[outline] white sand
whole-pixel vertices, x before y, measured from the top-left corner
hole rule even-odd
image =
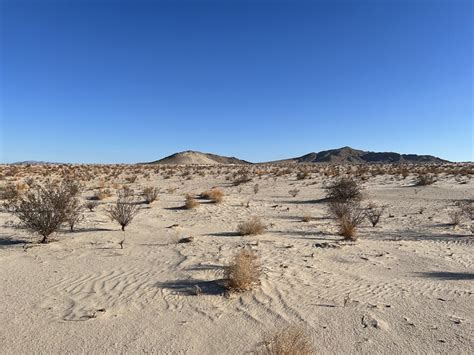
[[[242,354],[258,350],[264,334],[286,324],[303,324],[311,331],[316,349],[321,353],[472,353],[474,348],[473,263],[473,238],[468,225],[455,229],[448,225],[447,211],[450,200],[473,198],[473,183],[459,184],[451,177],[442,177],[434,186],[410,188],[410,179],[400,180],[387,176],[372,177],[365,185],[366,200],[389,205],[379,225],[374,228],[365,223],[359,230],[360,239],[354,243],[341,243],[341,248],[329,249],[314,247],[315,242],[339,241],[334,221],[328,218],[325,204],[316,201],[324,196],[321,176],[298,182],[294,176],[254,178],[252,182],[234,188],[222,175],[196,176],[191,181],[175,177],[167,179],[152,174],[148,179],[140,177],[132,187],[157,186],[163,191],[158,201],[142,210],[125,233],[107,218],[102,205],[93,212],[84,212],[85,219],[73,234],[65,230],[55,236],[58,241],[45,245],[28,244],[24,251],[24,242],[37,239],[26,232],[11,227],[12,216],[4,212],[0,213],[0,353],[9,354],[31,353],[137,353]],[[264,272],[260,286],[246,293],[225,297],[216,280],[222,279],[221,268],[242,245],[249,244],[260,255]],[[199,193],[214,186],[220,186],[226,194],[225,201],[219,205],[203,203],[195,210],[180,210],[187,192]],[[251,216],[260,216],[269,229],[264,235],[251,237],[234,236],[237,224]],[[177,245],[176,238],[194,236],[194,243]],[[189,293],[194,285],[199,285],[204,293],[196,296]],[[290,197],[287,191],[294,188],[302,190],[296,198]],[[307,213],[316,218],[305,224],[300,218]],[[118,244],[124,234],[126,239],[122,251]],[[260,191],[254,196],[253,185],[259,183]],[[169,187],[177,187],[174,193],[164,192]],[[250,208],[242,207],[249,199]],[[420,206],[427,209],[420,215]]]

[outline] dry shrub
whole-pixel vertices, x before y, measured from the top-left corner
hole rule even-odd
[[[378,223],[385,209],[385,206],[378,206],[374,204],[370,204],[372,205],[369,205],[365,213],[367,218],[371,223],[374,228]]]
[[[301,171],[299,172],[298,172],[296,176],[297,180],[302,180],[306,179],[310,177],[310,173],[306,171]]]
[[[450,225],[452,225],[454,227],[461,225],[463,215],[463,211],[460,209],[456,209],[448,212],[448,214],[450,221]]]
[[[0,198],[5,200],[12,201],[16,199],[20,196],[20,192],[19,191],[14,184],[11,182],[0,188]]]
[[[236,186],[249,182],[253,179],[248,176],[249,175],[240,175],[242,176],[238,176],[233,182],[233,185]]]
[[[326,197],[331,201],[337,202],[360,201],[362,198],[362,189],[358,182],[354,179],[349,177],[343,177],[329,184],[326,188]]]
[[[112,194],[110,190],[108,189],[101,189],[97,191],[96,191],[93,196],[92,199],[95,200],[103,200],[110,197]]]
[[[420,186],[425,186],[430,185],[436,182],[436,176],[433,174],[429,174],[425,172],[423,172],[418,174],[415,180],[415,185]]]
[[[84,205],[85,208],[89,209],[90,213],[91,212],[97,207],[98,203],[99,202],[93,201],[87,201]]]
[[[156,187],[147,187],[143,190],[142,195],[146,204],[150,204],[155,201],[156,201],[158,197],[159,191]]]
[[[238,234],[243,236],[250,235],[256,235],[263,234],[265,230],[265,227],[261,221],[258,217],[252,217],[251,219],[245,222],[240,223],[237,228],[237,230]]]
[[[261,272],[260,262],[258,256],[251,249],[244,249],[237,252],[233,259],[224,269],[224,277],[226,281],[226,288],[231,291],[236,292],[240,292],[248,290],[259,283]]]
[[[199,195],[203,198],[208,199],[215,203],[220,203],[223,201],[224,195],[223,191],[217,188],[213,188],[213,189],[203,192]]]
[[[74,206],[77,202],[76,196],[78,192],[78,188],[69,181],[65,181],[58,183],[48,182],[45,186],[37,185],[31,187],[29,192],[18,198],[6,203],[6,208],[20,219],[20,226],[33,232],[39,234],[42,238],[39,243],[47,243],[50,235],[59,230],[60,226],[67,221]]]
[[[353,241],[357,239],[357,228],[362,222],[365,216],[363,211],[358,204],[348,204],[348,208],[342,216],[342,217],[338,219],[339,227],[339,235],[343,236],[345,240],[353,240]]]
[[[266,337],[263,342],[264,349],[259,354],[266,355],[311,355],[316,354],[312,339],[304,328],[296,326],[290,326],[282,330],[277,331],[272,335]]]
[[[199,206],[199,202],[195,200],[191,194],[186,194],[185,201],[184,209],[193,209]]]
[[[309,214],[305,214],[304,216],[303,214],[302,221],[305,222],[309,222],[313,219],[312,218]]]
[[[116,203],[108,207],[106,211],[111,220],[118,222],[121,226],[122,231],[125,231],[125,227],[129,225],[133,220],[135,216],[139,213],[139,206],[130,194],[123,192],[119,197]]]
[[[461,210],[466,217],[468,219],[472,221],[474,218],[474,201],[472,200],[466,200],[462,201],[457,201],[456,204]]]
[[[289,190],[288,192],[290,196],[295,197],[297,196],[300,191],[299,189],[291,189],[293,190]]]

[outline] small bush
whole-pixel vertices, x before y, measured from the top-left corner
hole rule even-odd
[[[199,206],[199,202],[194,199],[192,195],[188,194],[187,194],[185,198],[185,203],[184,208],[187,209],[193,209]]]
[[[143,190],[142,195],[146,204],[150,204],[155,201],[156,201],[158,197],[159,191],[157,188],[151,187],[147,187]]]
[[[243,236],[250,235],[256,235],[263,234],[265,230],[265,227],[261,221],[258,217],[254,217],[249,220],[245,222],[240,223],[237,228],[238,234]]]
[[[123,232],[125,228],[132,222],[134,218],[139,212],[139,208],[138,204],[134,201],[132,196],[128,195],[121,195],[115,204],[111,205],[106,211],[111,220],[119,223]]]
[[[302,217],[302,221],[305,222],[309,222],[313,219],[312,218],[310,215],[306,214]]]
[[[240,175],[242,176],[238,176],[233,182],[233,185],[236,186],[249,182],[253,179],[248,176],[249,175]]]
[[[316,352],[311,338],[303,328],[294,326],[291,326],[279,331],[274,334],[266,337],[263,342],[264,347],[260,354],[265,355],[314,355]]]
[[[309,172],[305,171],[300,171],[302,172],[298,172],[296,176],[297,180],[303,180],[309,178],[310,176]]]
[[[353,240],[353,241],[357,239],[357,228],[362,222],[365,216],[362,210],[359,205],[355,204],[351,204],[342,217],[338,219],[339,227],[339,235],[343,236],[347,240]]]
[[[454,227],[461,225],[463,215],[463,211],[459,209],[455,209],[448,212],[448,215],[450,220],[450,224]]]
[[[14,201],[16,199],[20,196],[20,193],[16,186],[12,183],[8,183],[8,184],[0,188],[0,198],[4,200],[10,201]]]
[[[209,199],[210,200],[215,203],[220,203],[223,201],[224,195],[223,191],[219,189],[215,188],[212,189],[204,192],[199,195],[203,198]]]
[[[253,190],[254,194],[256,195],[259,191],[259,184],[255,184]]]
[[[382,206],[372,205],[368,207],[366,211],[366,216],[367,218],[371,223],[374,228],[378,223],[385,209],[385,206]]]
[[[71,233],[72,232],[77,224],[82,218],[83,216],[81,212],[82,212],[82,206],[78,198],[73,198],[71,201],[67,214],[67,216],[66,220],[70,228]]]
[[[97,207],[98,203],[99,202],[93,201],[87,201],[84,205],[85,208],[89,209],[90,212],[93,212],[96,207]]]
[[[295,197],[297,196],[300,191],[299,189],[291,189],[293,190],[289,190],[288,192],[290,196]]]
[[[362,188],[356,180],[352,178],[341,178],[329,184],[326,188],[326,197],[331,201],[339,202],[360,201],[362,198]]]
[[[251,250],[247,249],[243,249],[236,254],[230,264],[226,265],[224,269],[224,275],[226,282],[226,288],[231,291],[236,292],[240,292],[248,290],[259,283],[261,272],[260,263],[257,255]]]
[[[108,189],[101,189],[97,191],[96,191],[93,196],[92,199],[95,200],[103,200],[110,197],[112,194],[110,190]]]
[[[416,178],[415,181],[415,185],[420,186],[425,186],[430,185],[436,182],[436,176],[432,174],[424,173],[419,173]]]

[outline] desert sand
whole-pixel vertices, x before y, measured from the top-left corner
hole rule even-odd
[[[284,174],[275,174],[277,167],[253,168],[250,182],[235,187],[226,176],[242,168],[237,166],[189,167],[113,167],[118,173],[111,177],[95,166],[92,176],[86,179],[82,198],[87,201],[98,188],[111,188],[112,196],[101,201],[94,211],[83,210],[84,218],[73,233],[66,226],[47,244],[35,244],[39,237],[16,227],[17,219],[5,210],[0,213],[0,352],[4,354],[44,353],[92,353],[227,354],[259,353],[265,335],[288,325],[298,325],[307,329],[318,353],[425,353],[468,354],[474,350],[474,270],[473,237],[469,220],[456,228],[449,224],[448,213],[455,200],[474,199],[474,184],[471,178],[440,173],[437,182],[429,186],[413,186],[413,173],[404,178],[391,174],[368,174],[363,183],[365,200],[388,206],[376,228],[365,222],[360,226],[357,241],[343,241],[327,211],[324,184],[332,177],[312,171],[308,179],[297,180],[295,168]],[[222,268],[240,247],[252,248],[259,256],[263,270],[260,284],[243,293],[228,293],[222,287]],[[104,214],[106,205],[115,201],[115,189],[124,184],[138,192],[148,185],[161,189],[158,200],[150,205],[140,205],[140,212],[124,232]],[[223,203],[215,204],[202,199],[197,209],[182,210],[185,193],[196,194],[217,186],[225,193]],[[236,234],[237,225],[253,216],[259,216],[268,229],[261,236],[240,236]],[[21,174],[5,174],[1,183],[23,181],[29,177],[40,180],[40,166],[21,169]],[[133,183],[125,179],[135,169],[144,169]],[[182,237],[194,237],[192,243],[177,243]],[[58,168],[53,166],[45,176],[56,176]],[[296,197],[289,196],[290,189],[300,189]],[[302,222],[303,215],[312,216],[309,222]],[[3,174],[11,167],[2,166]],[[122,250],[118,244],[125,238]]]

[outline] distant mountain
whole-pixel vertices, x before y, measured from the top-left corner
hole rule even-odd
[[[151,164],[168,164],[191,165],[205,165],[228,164],[250,164],[252,163],[242,160],[238,159],[234,157],[228,157],[206,153],[199,152],[195,151],[186,151],[182,152],[176,153],[159,160],[148,163]]]
[[[371,163],[447,163],[448,161],[429,155],[402,154],[391,152],[373,152],[358,150],[348,147],[342,147],[342,148],[310,153],[299,157],[276,161],[270,162],[271,163],[321,163],[344,164],[348,164],[352,163],[356,164]]]
[[[33,160],[29,161],[23,161],[11,163],[11,165],[51,165],[62,164],[60,163],[52,162],[40,161],[36,161]]]

